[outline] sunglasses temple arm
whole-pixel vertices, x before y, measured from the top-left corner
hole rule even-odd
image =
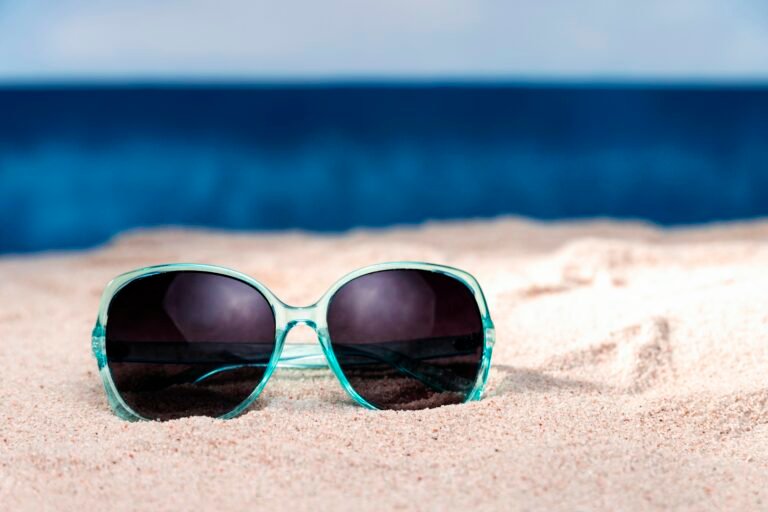
[[[384,347],[374,345],[362,347],[346,345],[342,349],[347,355],[385,364],[401,373],[411,377],[438,392],[453,391],[461,391],[473,383],[469,380],[459,378],[455,375],[446,373],[442,368],[417,359],[408,357]],[[316,369],[328,367],[328,363],[319,345],[311,344],[292,344],[285,346],[277,365],[278,368],[306,369]],[[194,382],[198,383],[208,378],[226,371],[234,370],[245,367],[265,367],[268,363],[246,363],[228,365],[217,368],[197,378]]]
[[[319,369],[328,367],[327,361],[319,346],[312,344],[292,344],[285,347],[276,367],[280,368],[303,369]],[[208,378],[221,373],[247,367],[266,367],[269,363],[246,363],[240,364],[226,365],[208,372],[194,380],[194,383],[200,383]]]
[[[438,392],[454,391],[461,392],[472,386],[473,381],[462,378],[443,368],[420,359],[406,356],[396,351],[390,350],[383,346],[371,344],[372,345],[342,345],[337,347],[353,357],[361,357],[369,361],[374,361],[388,365],[401,373],[409,376]]]
[[[320,345],[313,343],[303,343],[301,344],[286,344],[284,347],[277,365],[278,368],[305,369],[319,369],[328,367],[328,363]]]

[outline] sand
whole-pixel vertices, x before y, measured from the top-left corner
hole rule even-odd
[[[645,224],[602,222],[540,224],[514,218],[375,231],[357,231],[341,236],[227,233],[170,229],[129,233],[94,251],[0,258],[0,510],[248,510],[647,510],[768,510],[768,221],[661,231]],[[290,304],[311,304],[337,277],[354,268],[376,262],[403,259],[427,260],[457,266],[473,273],[484,287],[499,334],[489,388],[482,402],[416,412],[376,412],[352,404],[329,371],[278,370],[252,411],[230,422],[198,417],[163,423],[121,421],[110,412],[90,352],[90,334],[102,288],[113,275],[141,266],[165,262],[207,262],[236,268],[258,278]],[[289,341],[312,339],[312,330],[299,328],[289,334]]]

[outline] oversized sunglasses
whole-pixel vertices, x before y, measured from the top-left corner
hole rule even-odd
[[[370,409],[423,409],[480,399],[488,376],[495,332],[481,288],[475,278],[463,271],[442,265],[412,262],[381,263],[360,269],[341,278],[313,305],[298,308],[283,303],[264,285],[244,274],[221,267],[197,264],[168,264],[136,270],[113,279],[104,290],[92,339],[92,347],[111,407],[120,418],[165,420],[201,415],[232,419],[255,401],[276,368],[331,368],[346,392],[358,403]],[[284,344],[287,333],[301,323],[315,330],[320,344]]]

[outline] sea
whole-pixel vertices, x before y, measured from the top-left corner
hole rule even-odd
[[[306,230],[336,233],[354,228],[417,224],[429,220],[484,218],[513,215],[545,220],[593,218],[640,219],[663,225],[684,225],[768,216],[768,85],[464,83],[168,83],[0,85],[0,254],[100,245],[123,230],[146,226],[179,225],[241,230]]]

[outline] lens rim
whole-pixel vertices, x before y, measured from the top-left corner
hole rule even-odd
[[[110,406],[119,417],[129,421],[152,420],[136,412],[123,399],[113,380],[106,353],[106,331],[109,307],[112,300],[119,291],[134,281],[157,274],[183,272],[197,272],[224,276],[236,279],[256,289],[267,300],[275,319],[275,344],[267,367],[261,380],[251,393],[237,406],[231,411],[216,417],[220,419],[228,419],[239,415],[257,399],[275,369],[281,352],[284,335],[280,331],[283,324],[278,317],[282,304],[266,286],[247,275],[231,269],[216,266],[199,264],[169,264],[139,269],[121,275],[109,282],[102,295],[97,320],[92,335],[92,347]]]
[[[410,261],[400,261],[375,264],[352,271],[336,281],[315,304],[303,307],[296,307],[285,304],[264,285],[246,274],[224,267],[204,264],[186,263],[166,264],[138,269],[121,275],[110,281],[102,294],[96,324],[92,332],[91,345],[111,408],[122,419],[133,421],[149,419],[136,413],[123,400],[113,381],[107,361],[105,336],[110,302],[117,292],[132,281],[155,274],[182,271],[204,272],[235,278],[257,289],[265,298],[272,309],[275,320],[275,347],[261,381],[249,396],[233,410],[217,418],[230,419],[242,414],[258,397],[275,370],[285,345],[286,334],[297,324],[306,324],[315,330],[323,353],[329,365],[342,387],[352,399],[364,407],[375,410],[379,409],[365,399],[353,388],[339,365],[332,346],[327,323],[328,308],[336,292],[349,282],[365,275],[387,270],[420,270],[441,273],[459,281],[471,291],[481,316],[483,332],[483,350],[481,364],[473,387],[463,402],[477,401],[481,398],[488,379],[495,337],[495,330],[484,294],[477,280],[469,273],[453,267],[431,263]]]
[[[347,378],[339,364],[333,349],[327,322],[328,309],[336,293],[348,283],[363,276],[384,271],[399,270],[418,270],[443,274],[458,281],[470,290],[477,306],[481,317],[483,333],[483,349],[480,366],[473,387],[462,403],[479,400],[482,396],[488,377],[495,338],[495,330],[484,294],[477,280],[469,273],[459,269],[443,265],[419,262],[391,262],[364,267],[346,275],[333,284],[317,305],[323,312],[323,323],[318,325],[317,331],[321,342],[326,350],[326,356],[334,373],[347,393],[357,402],[367,408],[375,410],[382,409],[369,402],[356,391]]]

